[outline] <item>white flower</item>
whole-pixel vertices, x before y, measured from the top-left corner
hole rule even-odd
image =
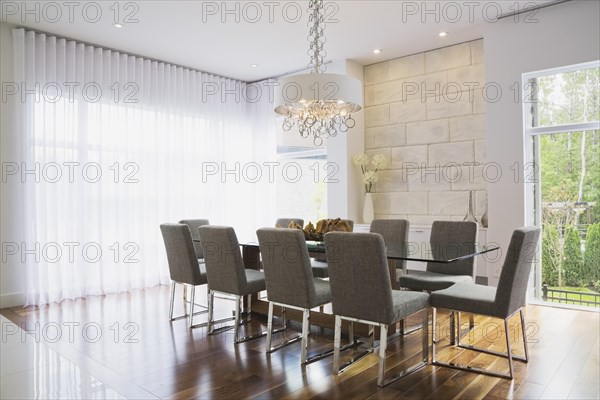
[[[372,161],[372,165],[377,169],[381,169],[386,168],[388,164],[388,160],[384,155],[378,154],[373,157]]]
[[[378,174],[374,171],[367,171],[364,173],[363,180],[365,184],[369,184],[374,183],[378,181]]]
[[[354,164],[358,166],[365,166],[367,165],[369,161],[369,157],[365,154],[358,154],[354,156],[353,161],[354,159]]]

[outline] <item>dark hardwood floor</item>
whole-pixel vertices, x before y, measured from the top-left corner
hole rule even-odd
[[[2,309],[1,314],[28,332],[34,338],[124,396],[130,398],[183,398],[330,399],[334,398],[355,399],[475,399],[479,398],[500,399],[596,399],[600,397],[600,322],[598,313],[530,305],[526,311],[531,361],[527,364],[515,362],[516,378],[512,381],[439,367],[428,366],[382,389],[376,387],[377,355],[370,355],[339,376],[331,375],[332,357],[304,366],[299,366],[300,342],[269,355],[265,354],[265,337],[234,346],[232,331],[207,337],[205,328],[188,329],[185,320],[168,322],[169,289],[165,286],[122,294],[102,296],[39,307]],[[417,331],[402,338],[396,337],[389,341],[387,364],[393,371],[417,361],[420,350],[421,331]],[[501,351],[505,350],[502,321],[476,316],[476,328],[464,340]],[[440,359],[467,362],[482,367],[507,369],[506,361],[487,355],[448,348],[447,340],[441,343]],[[313,327],[309,352],[321,351],[332,347],[332,330]],[[523,354],[518,317],[511,321],[514,353]],[[218,316],[231,316],[233,301],[217,298]],[[267,328],[264,320],[255,317],[248,327],[253,331]],[[447,314],[441,312],[439,326],[447,332]],[[197,289],[197,302],[205,303],[205,292]],[[176,314],[183,311],[179,293],[176,299]],[[293,324],[289,336],[293,335],[301,326]],[[198,323],[207,317],[201,314]]]

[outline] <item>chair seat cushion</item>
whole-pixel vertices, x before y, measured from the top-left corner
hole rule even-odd
[[[496,293],[496,288],[482,285],[457,283],[449,288],[431,293],[430,301],[431,307],[441,308],[503,318],[506,316],[499,315],[498,311],[494,305]]]
[[[329,277],[328,270],[328,266],[326,262],[314,260],[311,260],[311,265],[312,269],[313,277],[320,278],[325,278]]]
[[[402,275],[399,279],[399,286],[413,290],[418,290],[435,291],[445,289],[457,283],[473,283],[473,280],[471,276],[461,275],[449,275],[426,271],[412,271],[407,275]]]
[[[428,308],[429,306],[429,294],[420,292],[405,291],[397,290],[392,290],[393,307],[394,307],[392,320],[386,321],[374,321],[378,322],[390,324],[405,318],[415,313]]]
[[[247,282],[244,293],[239,294],[244,295],[255,293],[266,290],[266,286],[264,274],[262,271],[258,271],[253,269],[245,269],[245,273]]]
[[[312,302],[309,306],[309,308],[312,308],[326,304],[331,302],[332,297],[331,296],[331,292],[330,285],[329,281],[324,280],[316,278],[313,278],[315,290],[315,297]]]

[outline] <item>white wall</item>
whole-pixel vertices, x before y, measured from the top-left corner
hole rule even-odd
[[[17,205],[22,201],[23,187],[18,180],[10,179],[4,184],[4,180],[0,181],[0,239],[2,255],[4,255],[5,245],[11,242],[20,243],[23,235],[22,219],[13,211],[23,208]],[[11,261],[7,263],[2,261],[0,269],[0,308],[11,307],[25,303],[25,276],[24,265],[19,263],[16,256],[6,258]],[[15,127],[14,114],[14,96],[7,96],[8,101],[0,100],[0,160],[3,164],[9,162],[21,162],[21,136],[14,134],[19,130]],[[0,79],[3,84],[15,81],[14,75],[12,41],[12,29],[15,25],[0,23]]]
[[[511,168],[516,162],[522,167],[525,159],[523,148],[523,116],[521,103],[514,100],[514,94],[510,88],[517,82],[522,88],[521,78],[524,73],[592,61],[600,59],[600,1],[571,1],[570,2],[542,9],[534,16],[538,23],[524,23],[521,17],[518,23],[512,18],[507,18],[487,26],[484,37],[484,50],[487,82],[498,84],[504,93],[498,102],[487,102],[488,161],[500,163],[503,175],[502,179],[496,183],[488,183],[490,227],[488,231],[488,240],[500,243],[503,249],[507,249],[513,229],[525,225],[525,186],[522,178],[515,181]],[[497,262],[490,274],[490,284],[496,285],[502,263]]]

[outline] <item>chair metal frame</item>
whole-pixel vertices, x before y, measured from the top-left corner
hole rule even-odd
[[[209,289],[208,300],[208,320],[207,325],[208,335],[214,335],[229,330],[234,329],[234,343],[236,344],[259,338],[267,335],[267,330],[254,335],[240,337],[240,326],[251,322],[251,299],[252,294],[247,294],[248,309],[242,312],[241,307],[241,303],[244,296]],[[234,298],[236,304],[234,316],[216,320],[214,320],[214,299],[216,292]],[[212,325],[233,320],[235,321],[233,325],[231,325],[215,328]],[[246,317],[243,321],[242,319],[243,313]],[[283,328],[274,331],[277,332],[283,330]]]
[[[291,344],[301,340],[301,364],[308,364],[333,355],[335,349],[327,350],[327,351],[310,356],[308,354],[308,341],[310,334],[310,309],[294,306],[287,304],[271,301],[269,301],[267,335],[267,353],[271,353]],[[302,330],[301,334],[289,339],[286,338],[283,342],[275,346],[272,346],[272,333],[287,332],[287,323],[286,308],[298,310],[303,312],[302,325]],[[274,305],[282,307],[282,313],[283,325],[280,329],[273,330],[273,321]],[[352,347],[350,346],[346,346],[342,350]]]
[[[195,303],[195,286],[182,282],[172,281],[170,289],[171,293],[170,296],[169,317],[170,321],[174,321],[190,317],[189,318],[189,329],[206,326],[209,323],[207,322],[194,325],[193,320],[194,315],[198,315],[203,314],[208,312],[208,307],[201,304]],[[173,315],[174,309],[175,293],[177,284],[183,285],[183,297],[184,305],[190,303],[190,311],[188,314],[187,312],[182,315],[174,317]],[[199,306],[206,309],[205,310],[194,312],[194,306]],[[191,287],[190,295],[191,297],[189,301],[187,299],[187,286]]]
[[[377,383],[378,387],[384,387],[396,381],[401,378],[414,372],[426,366],[428,361],[429,351],[428,329],[422,329],[422,360],[419,362],[397,373],[393,376],[389,378],[385,379],[387,341],[388,337],[388,325],[376,322],[354,318],[339,315],[335,315],[335,322],[334,350],[333,367],[333,371],[336,376],[347,369],[353,364],[367,355],[373,352],[373,347],[355,357],[340,367],[341,333],[341,328],[342,320],[361,323],[369,325],[369,331],[371,338],[374,325],[380,327],[379,357]],[[423,324],[427,327],[428,319],[428,308],[418,311],[423,313]],[[353,335],[351,332],[351,340]]]
[[[480,352],[504,358],[508,360],[509,372],[508,374],[483,369],[449,362],[447,363],[436,360],[436,308],[432,306],[432,365],[442,366],[464,371],[469,372],[473,372],[499,378],[510,379],[514,379],[513,359],[527,363],[529,359],[528,354],[528,349],[523,307],[521,307],[504,319],[504,326],[507,350],[507,353],[498,352],[469,345],[460,344],[460,311],[456,310],[450,310],[457,312],[458,326],[458,331],[456,334],[456,347]],[[508,324],[508,320],[519,311],[523,338],[524,350],[524,357],[512,355],[510,332]]]

